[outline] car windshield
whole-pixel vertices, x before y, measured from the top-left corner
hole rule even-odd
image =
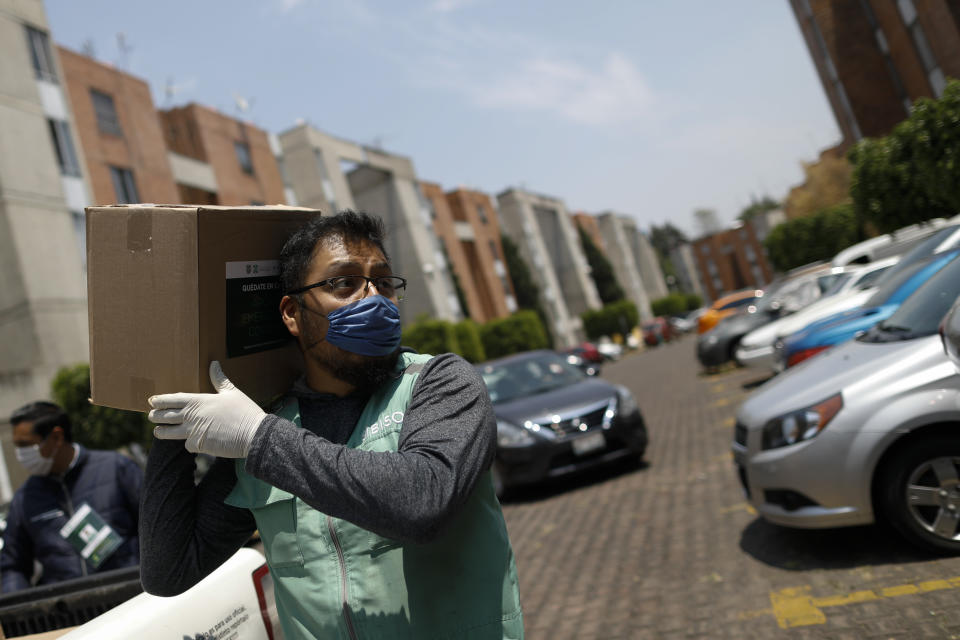
[[[900,287],[930,262],[933,258],[929,256],[926,259],[913,262],[905,268],[901,269],[885,278],[883,278],[877,289],[869,299],[864,303],[863,307],[867,308],[884,305],[893,296]],[[898,264],[897,267],[902,266]]]
[[[723,310],[741,307],[749,305],[755,302],[756,298],[753,296],[747,296],[747,297],[736,300],[725,304],[718,309]]]
[[[960,231],[960,225],[950,225],[942,228],[928,237],[903,256],[900,261],[886,272],[883,280],[883,284],[897,276],[902,271],[907,270],[916,264],[933,255],[935,250],[956,232]]]
[[[940,322],[951,306],[960,295],[960,259],[955,258],[908,297],[892,316],[878,325],[877,329],[881,332],[905,339],[927,336],[936,333]]]
[[[818,282],[820,285],[823,297],[825,297],[833,295],[840,291],[856,274],[848,272],[846,273],[836,274],[835,279],[824,288],[825,282]]]
[[[495,404],[534,395],[577,383],[585,379],[585,374],[578,368],[568,363],[558,355],[550,353],[544,353],[529,357],[511,360],[501,363],[480,365],[478,369],[487,387],[491,401]]]
[[[889,266],[878,268],[861,275],[857,281],[852,285],[854,289],[863,290],[875,286],[879,280],[881,276],[885,274],[891,267],[893,265]]]

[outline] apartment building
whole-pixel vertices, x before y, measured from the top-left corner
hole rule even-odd
[[[167,156],[166,144],[147,83],[114,67],[61,47],[57,47],[76,127],[92,190],[91,204],[102,205],[143,202],[166,203],[181,202]]]
[[[522,256],[531,267],[532,274],[540,290],[543,305],[552,324],[549,328],[558,347],[574,345],[583,339],[581,314],[587,310],[600,308],[602,303],[589,273],[589,268],[574,225],[563,201],[557,198],[532,193],[521,189],[511,188],[497,195],[502,224],[507,235],[517,243]]]
[[[894,125],[906,118],[913,103],[920,97],[940,97],[948,77],[960,78],[960,1],[949,0],[789,0],[844,139],[842,145],[844,149],[863,137],[876,137],[888,134]]]
[[[267,133],[248,122],[229,116],[209,107],[193,103],[187,105],[157,112],[167,149],[167,158],[177,187],[179,202],[194,204],[243,205],[286,204],[284,181]]]
[[[402,303],[401,316],[404,323],[412,321],[420,314],[453,321],[463,318],[446,258],[434,230],[430,204],[421,189],[412,162],[409,158],[333,137],[304,123],[278,135],[284,173],[299,205],[331,212],[347,209],[358,209],[382,216],[387,228],[387,249],[395,272],[408,279],[407,293]]]
[[[614,273],[626,296],[636,306],[642,323],[652,319],[651,300],[636,261],[630,239],[623,219],[615,213],[607,212],[590,217],[594,222],[601,237],[605,255],[611,263]]]
[[[597,247],[602,251],[606,250],[604,238],[599,225],[597,217],[585,212],[576,212],[571,215],[574,222],[574,226],[586,233]]]
[[[677,246],[670,253],[669,257],[674,267],[680,289],[685,292],[698,294],[701,298],[707,298],[699,273],[692,245],[686,243]]]
[[[487,193],[461,188],[445,193],[440,185],[421,181],[420,187],[431,208],[434,230],[442,242],[460,290],[464,310],[471,319],[481,323],[508,315],[517,309],[513,286],[503,260],[498,214]]]
[[[642,278],[647,295],[651,301],[659,299],[669,294],[664,275],[655,250],[644,232],[640,230],[634,218],[621,214],[619,217],[636,263],[637,268]]]
[[[753,226],[748,222],[739,226],[700,238],[691,243],[701,282],[708,298],[714,300],[726,293],[749,287],[760,288],[773,279],[773,273]]]
[[[86,290],[83,256],[84,221],[83,210],[90,198],[70,105],[63,86],[64,72],[51,41],[43,3],[0,0],[0,139],[4,142],[0,159],[0,262],[4,276],[0,294],[0,422],[5,423],[12,411],[28,401],[50,398],[50,382],[59,368],[88,360]],[[27,475],[14,459],[10,428],[0,428],[0,500],[8,501]]]

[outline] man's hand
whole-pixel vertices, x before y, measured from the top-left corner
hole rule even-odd
[[[148,415],[149,420],[157,424],[153,434],[160,439],[184,439],[187,451],[227,458],[246,458],[255,434],[266,414],[260,407],[230,382],[224,374],[218,361],[212,361],[209,369],[210,379],[217,393],[211,394],[178,393],[153,396],[148,400],[152,409]]]

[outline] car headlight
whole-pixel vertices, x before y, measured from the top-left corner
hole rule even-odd
[[[639,407],[632,393],[625,387],[621,385],[617,385],[616,387],[618,399],[618,414],[625,415],[633,413],[639,410]]]
[[[703,338],[704,343],[711,346],[717,343],[719,339],[715,333],[711,332],[706,335]]]
[[[498,420],[497,425],[497,443],[499,447],[510,448],[523,447],[532,445],[535,441],[532,435],[525,429],[502,420]]]
[[[818,435],[829,423],[833,419],[843,406],[842,394],[838,393],[817,404],[782,415],[769,421],[763,428],[762,445],[763,450],[778,448],[791,445],[811,439]]]

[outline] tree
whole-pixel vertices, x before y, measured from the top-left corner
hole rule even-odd
[[[608,304],[622,299],[626,296],[615,275],[611,264],[584,229],[578,226],[578,230],[582,247],[591,270],[591,275],[603,304]]]
[[[960,207],[960,90],[960,81],[951,80],[940,99],[923,98],[916,102],[908,118],[896,126],[889,135],[878,139],[863,139],[849,151],[849,157],[854,167],[851,191],[857,215],[881,233],[895,230],[903,226],[937,217],[954,215]]]
[[[655,250],[662,272],[669,282],[671,276],[674,282],[678,281],[676,270],[670,257],[672,251],[681,245],[689,242],[685,233],[667,221],[663,226],[651,225],[649,239]]]
[[[548,343],[552,346],[553,342],[553,335],[549,328],[550,324],[541,303],[539,288],[533,279],[529,267],[521,255],[518,246],[506,234],[501,234],[501,241],[506,267],[512,281],[519,309],[525,309],[535,311],[539,317],[546,331]]]
[[[784,271],[813,262],[830,259],[839,251],[861,240],[857,217],[851,204],[845,204],[822,210],[810,216],[793,219],[774,227],[763,242],[775,270]]]
[[[751,198],[751,204],[744,208],[738,216],[738,220],[746,222],[757,216],[780,208],[781,204],[768,196],[763,196],[761,199]]]
[[[70,417],[73,429],[73,437],[75,441],[91,448],[112,450],[135,443],[148,447],[152,442],[153,425],[147,420],[144,413],[122,410],[90,404],[90,372],[88,364],[79,364],[71,367],[64,367],[59,370],[52,381],[52,396]]]

